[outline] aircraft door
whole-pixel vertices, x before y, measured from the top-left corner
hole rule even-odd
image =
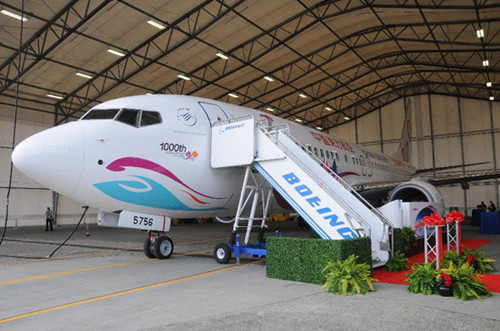
[[[228,120],[229,118],[225,111],[218,105],[214,103],[199,101],[198,103],[207,119],[210,126],[211,127],[213,127],[214,123],[215,123],[222,120]]]
[[[372,164],[368,156],[366,155],[360,155],[360,160],[362,168],[362,172],[363,176],[366,176],[371,177],[373,174],[373,169]]]

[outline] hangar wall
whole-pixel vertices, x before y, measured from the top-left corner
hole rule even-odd
[[[408,99],[412,109],[412,148],[411,163],[419,169],[484,162],[490,162],[482,165],[462,167],[450,170],[436,172],[437,175],[461,174],[465,172],[485,170],[487,171],[496,170],[500,154],[498,139],[500,135],[500,103],[441,95],[426,94],[398,100],[356,120],[350,121],[333,129],[331,133],[358,143],[373,150],[390,154],[396,151],[401,133],[404,114],[405,100]],[[464,191],[460,184],[441,186],[439,188],[443,195],[446,207],[457,206],[471,216],[471,210],[483,200],[487,205],[491,199],[499,207],[498,180],[470,183],[470,189]]]
[[[45,211],[48,206],[52,208],[53,192],[41,186],[22,174],[13,167],[12,186],[9,201],[9,215],[8,226],[45,226]],[[0,101],[0,221],[2,228],[5,221],[8,188],[9,180],[11,153],[14,125],[14,110],[13,99],[2,97]],[[18,115],[15,142],[17,144],[26,138],[45,129],[53,126],[55,116],[49,112],[54,111],[43,105],[37,105],[38,111],[34,111],[30,105],[24,103],[25,109],[22,102],[18,110]],[[74,224],[80,219],[82,212],[81,204],[65,197],[59,195],[57,207],[57,225]],[[89,223],[95,223],[97,211],[89,209],[85,221]]]

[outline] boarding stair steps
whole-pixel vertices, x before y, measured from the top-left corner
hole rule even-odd
[[[211,163],[214,168],[241,166],[253,166],[311,227],[322,239],[346,239],[370,235],[372,243],[372,258],[374,266],[385,264],[391,254],[393,226],[387,219],[338,176],[322,167],[320,160],[310,153],[291,135],[287,126],[267,127],[255,121],[253,116],[245,117],[217,123],[212,127],[212,154]]]

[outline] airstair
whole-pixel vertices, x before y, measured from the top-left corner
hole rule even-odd
[[[233,230],[233,237],[240,225],[241,220],[247,220],[247,231],[244,244],[248,245],[248,240],[255,216],[256,201],[261,197],[262,201],[262,213],[260,229],[264,229],[269,201],[269,189],[264,193],[265,185],[255,182],[248,184],[248,178],[254,169],[281,195],[322,239],[346,239],[367,236],[371,237],[373,266],[382,265],[389,259],[393,245],[393,226],[386,218],[332,171],[328,171],[321,165],[321,161],[292,136],[287,126],[267,127],[262,123],[257,122],[252,115],[215,123],[212,129],[212,151],[211,164],[213,168],[236,167],[247,167],[244,183]],[[250,198],[245,192],[249,190],[255,193],[249,217],[243,217],[242,213]]]

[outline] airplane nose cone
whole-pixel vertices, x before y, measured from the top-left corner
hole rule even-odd
[[[80,181],[84,159],[84,140],[83,133],[77,122],[59,126],[43,131],[28,138],[20,143],[14,150],[12,154],[12,160],[16,168],[24,174],[42,185],[64,195],[68,195],[75,191]]]

